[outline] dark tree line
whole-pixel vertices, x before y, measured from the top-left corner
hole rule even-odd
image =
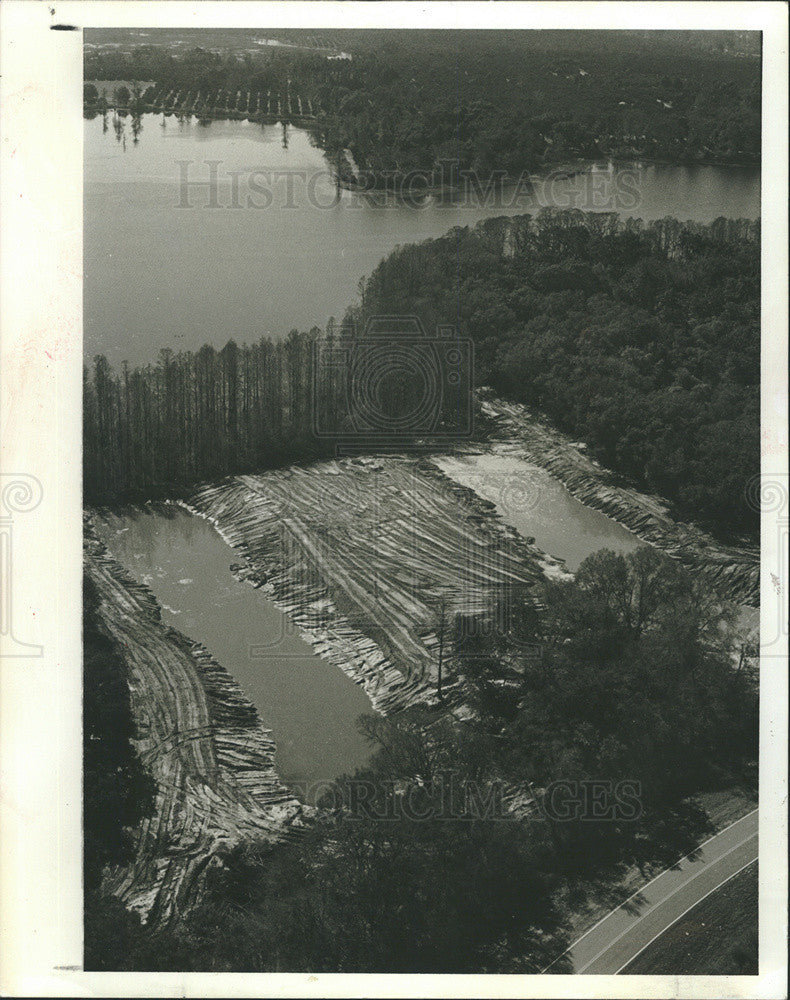
[[[753,39],[723,38],[703,46],[690,32],[661,36],[654,32],[538,32],[354,31],[323,34],[326,45],[343,48],[352,58],[335,58],[292,35],[292,47],[256,47],[252,38],[241,51],[194,48],[176,53],[166,45],[90,50],[85,58],[85,80],[129,79],[154,81],[156,95],[187,91],[214,106],[236,108],[236,93],[247,94],[297,92],[318,110],[315,134],[324,149],[334,157],[349,149],[367,187],[385,186],[409,171],[441,174],[441,164],[449,160],[484,177],[496,170],[516,174],[578,157],[635,156],[684,161],[759,162],[760,152],[761,66]]]
[[[378,368],[375,363],[360,376],[353,365],[358,338],[355,330],[336,330],[331,320],[327,331],[293,332],[283,341],[264,340],[240,347],[232,340],[219,351],[207,345],[195,353],[161,350],[157,364],[114,371],[103,356],[96,356],[92,369],[84,372],[83,419],[83,473],[85,502],[104,502],[172,493],[197,482],[334,455],[339,441],[376,450],[381,448],[380,427],[388,428],[399,415],[410,413],[424,399],[424,389],[408,371],[389,374],[371,403],[368,390]],[[458,421],[452,399],[444,400],[423,425],[408,426],[398,439],[402,447],[446,422],[455,427]],[[367,404],[373,407],[374,423],[359,422]],[[382,341],[385,361],[389,356],[389,341]]]
[[[293,333],[277,344],[265,339],[239,348],[232,340],[219,351],[207,345],[195,353],[161,350],[158,364],[132,368],[125,363],[120,373],[114,371],[103,356],[96,357],[92,372],[86,371],[84,389],[84,487],[87,501],[178,486],[293,461],[311,459],[325,453],[325,447],[315,435],[313,424],[312,371],[315,334]],[[326,393],[322,379],[316,389]]]
[[[454,320],[461,335],[474,340],[476,379],[510,399],[533,405],[564,431],[588,443],[604,464],[674,501],[685,515],[701,519],[720,531],[756,531],[759,517],[744,499],[746,486],[759,469],[760,305],[759,222],[719,218],[709,226],[666,219],[648,224],[616,215],[546,210],[536,215],[486,220],[474,228],[455,229],[442,238],[399,248],[380,264],[363,287],[362,308],[351,313],[358,323],[376,313],[418,313],[427,330]]]

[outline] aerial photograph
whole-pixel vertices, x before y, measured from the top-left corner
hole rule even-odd
[[[84,970],[151,972],[756,976],[758,972],[762,32],[739,30],[575,30],[386,28],[87,28],[83,29],[83,863]]]

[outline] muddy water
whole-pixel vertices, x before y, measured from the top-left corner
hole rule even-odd
[[[502,519],[524,536],[534,538],[537,546],[549,554],[564,560],[568,569],[575,572],[586,557],[604,547],[623,554],[633,551],[645,543],[625,527],[597,510],[586,506],[571,495],[560,482],[543,469],[515,455],[495,452],[487,454],[433,457],[433,461],[452,479],[493,503]],[[736,609],[736,627],[739,641],[754,643],[759,633],[759,609],[739,605]]]
[[[534,538],[537,546],[546,552],[565,561],[568,569],[575,572],[586,557],[599,549],[606,548],[625,554],[644,544],[630,531],[600,512],[586,506],[571,496],[561,483],[541,468],[514,454],[489,454],[437,457],[433,459],[446,475],[494,504],[503,520],[525,536]]]
[[[364,691],[336,667],[317,657],[288,620],[261,592],[235,578],[228,567],[239,559],[209,523],[176,507],[166,513],[158,509],[97,520],[97,530],[113,556],[136,578],[150,588],[162,607],[162,619],[190,638],[203,644],[240,685],[277,741],[276,766],[280,777],[314,802],[317,782],[355,771],[369,760],[370,747],[356,729],[356,718],[373,710]]]
[[[759,167],[598,165],[588,174],[537,179],[534,188],[506,188],[500,196],[421,197],[406,199],[338,192],[327,161],[303,129],[241,121],[216,121],[204,126],[196,120],[145,114],[137,130],[129,118],[84,121],[84,344],[86,359],[102,352],[114,366],[155,362],[160,348],[197,351],[205,342],[219,348],[232,337],[240,344],[268,336],[282,339],[293,328],[324,326],[331,315],[339,320],[358,296],[358,282],[397,246],[443,235],[454,226],[474,225],[483,218],[536,212],[546,206],[620,212],[650,220],[669,216],[709,223],[719,216],[758,218],[760,211]]]

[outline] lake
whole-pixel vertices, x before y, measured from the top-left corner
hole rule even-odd
[[[242,344],[266,335],[281,339],[291,329],[325,325],[330,316],[341,319],[347,306],[357,299],[359,282],[397,245],[440,236],[456,225],[475,225],[481,218],[537,211],[544,205],[618,211],[649,220],[671,215],[706,222],[720,216],[757,218],[760,210],[759,167],[597,165],[589,174],[546,178],[533,186],[506,189],[500,198],[427,196],[404,199],[339,191],[324,156],[304,129],[239,121],[216,121],[201,126],[196,120],[144,115],[138,131],[129,117],[119,119],[117,130],[110,115],[84,121],[84,351],[87,359],[104,352],[112,364],[154,362],[161,347],[194,351],[207,342],[219,348],[232,337]]]
[[[281,778],[312,801],[316,795],[304,786],[334,778],[365,765],[372,749],[356,728],[357,718],[374,710],[364,691],[338,668],[316,656],[291,623],[260,591],[237,579],[229,569],[239,558],[208,522],[175,506],[164,512],[155,508],[95,518],[97,531],[113,557],[138,581],[148,586],[162,606],[162,620],[203,645],[238,682],[247,698],[255,705],[265,727],[272,730],[276,746],[275,766]]]

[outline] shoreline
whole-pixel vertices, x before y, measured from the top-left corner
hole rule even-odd
[[[271,734],[233,676],[201,645],[162,621],[160,605],[149,588],[135,580],[99,539],[92,524],[96,513],[88,510],[84,516],[83,563],[101,598],[99,614],[103,629],[117,641],[126,663],[137,751],[157,785],[154,812],[137,827],[135,860],[106,874],[105,887],[140,915],[147,927],[161,926],[199,897],[209,863],[222,851],[250,836],[274,843],[305,825],[312,813],[281,781],[275,769],[275,744]]]
[[[464,175],[462,183],[444,184],[428,184],[412,191],[409,186],[409,177],[424,176],[426,172],[416,170],[405,173],[401,179],[396,179],[390,184],[369,186],[365,184],[344,179],[338,171],[337,165],[326,151],[323,152],[335,173],[338,188],[359,194],[376,194],[415,198],[432,195],[449,195],[477,190],[482,185],[487,193],[490,186],[492,192],[505,192],[516,187],[569,179],[590,174],[603,164],[640,169],[651,166],[684,167],[731,167],[757,169],[761,168],[761,160],[680,159],[675,160],[645,156],[605,156],[597,159],[569,161],[542,164],[537,171],[524,170],[521,174],[490,175],[481,178],[469,168],[459,172]]]
[[[283,124],[307,130],[317,122],[317,117],[308,115],[252,114],[247,112],[228,110],[221,110],[217,113],[199,113],[193,110],[179,110],[175,109],[165,110],[155,108],[148,103],[141,109],[134,109],[129,105],[118,105],[108,102],[105,106],[83,105],[83,117],[89,120],[110,112],[116,113],[122,117],[149,114],[155,117],[176,117],[195,118],[200,124],[209,124],[214,121],[247,121],[258,124]]]
[[[571,178],[590,173],[597,165],[608,163],[640,169],[649,166],[688,167],[730,167],[760,169],[762,164],[761,158],[732,159],[683,157],[672,159],[635,153],[631,154],[602,153],[598,158],[580,158],[540,164],[535,170],[524,169],[520,174],[492,174],[480,177],[470,168],[465,168],[460,172],[476,179],[479,185],[493,185],[493,190],[507,189],[527,182],[532,183]],[[136,110],[129,105],[119,105],[109,100],[106,104],[83,104],[83,116],[93,118],[111,111],[120,115],[149,114],[155,116],[195,118],[200,124],[209,124],[214,121],[248,121],[255,124],[288,125],[308,131],[320,121],[317,115],[266,114],[220,109],[201,114],[193,110],[159,109],[149,103]],[[368,185],[348,178],[355,173],[344,155],[345,164],[340,166],[338,153],[319,147],[336,176],[336,183],[340,189],[359,194],[387,194],[404,196],[403,186],[410,176],[425,176],[426,171],[414,169],[405,173],[403,180],[396,180],[392,183]],[[463,183],[441,184],[429,184],[405,193],[411,197],[434,195],[449,195],[469,189],[469,179]]]
[[[675,520],[668,501],[622,484],[614,472],[600,465],[583,452],[560,431],[543,421],[522,404],[508,402],[488,393],[480,393],[483,412],[503,432],[501,437],[489,436],[487,444],[508,444],[525,459],[549,472],[580,502],[603,513],[626,528],[641,540],[658,548],[691,570],[702,573],[723,599],[759,610],[760,568],[760,545],[747,542],[739,546],[717,541],[709,532],[693,522]]]

